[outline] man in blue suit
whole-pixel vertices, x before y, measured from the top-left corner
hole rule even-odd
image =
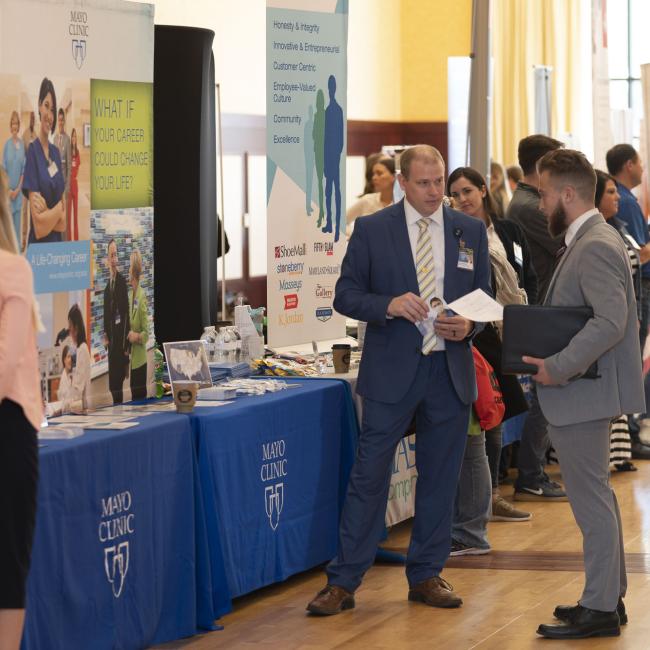
[[[363,400],[363,424],[355,463],[352,470],[340,525],[338,556],[327,566],[328,584],[306,607],[314,615],[330,615],[354,607],[354,593],[372,563],[383,529],[394,450],[415,414],[416,418],[416,459],[418,474],[413,528],[406,564],[410,600],[438,607],[459,607],[462,601],[440,574],[450,551],[453,501],[465,445],[470,409],[477,396],[471,339],[481,326],[457,315],[438,317],[434,332],[423,336],[415,324],[427,317],[430,302],[435,296],[450,302],[478,288],[490,293],[487,234],[483,223],[443,205],[445,169],[441,154],[433,147],[421,144],[402,153],[399,181],[406,199],[373,215],[356,220],[337,285],[334,306],[342,314],[368,323],[357,389]]]

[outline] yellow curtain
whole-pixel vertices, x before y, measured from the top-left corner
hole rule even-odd
[[[577,94],[579,90],[578,78],[580,74],[579,44],[581,9],[581,0],[493,0],[492,9],[493,97],[492,134],[492,159],[506,165],[517,164],[517,147],[520,139],[534,132],[534,82],[533,65],[552,65],[551,104],[552,136],[566,140],[579,120]]]

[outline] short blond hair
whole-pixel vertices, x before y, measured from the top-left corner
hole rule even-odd
[[[130,259],[130,272],[133,276],[135,280],[139,281],[142,273],[142,258],[140,253],[138,249],[134,249],[131,254]]]
[[[445,163],[441,153],[433,146],[424,144],[420,144],[407,149],[400,155],[400,172],[404,178],[408,179],[411,165],[416,159],[427,163],[438,162],[444,167]]]

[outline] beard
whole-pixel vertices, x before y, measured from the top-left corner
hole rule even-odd
[[[566,231],[567,227],[567,216],[561,199],[559,199],[557,206],[548,218],[548,230],[552,237],[557,237]]]

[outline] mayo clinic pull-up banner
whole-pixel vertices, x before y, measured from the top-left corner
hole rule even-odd
[[[152,383],[153,307],[153,61],[154,43],[153,6],[117,0],[0,0],[0,126],[1,164],[9,178],[11,209],[17,241],[33,270],[36,296],[45,329],[38,337],[42,389],[51,413],[101,405],[145,396]]]
[[[334,339],[345,335],[345,320],[333,310],[334,289],[345,248],[345,224],[346,98],[347,90],[347,0],[267,0],[267,249],[267,294],[269,343],[274,346],[284,346],[316,340]]]

